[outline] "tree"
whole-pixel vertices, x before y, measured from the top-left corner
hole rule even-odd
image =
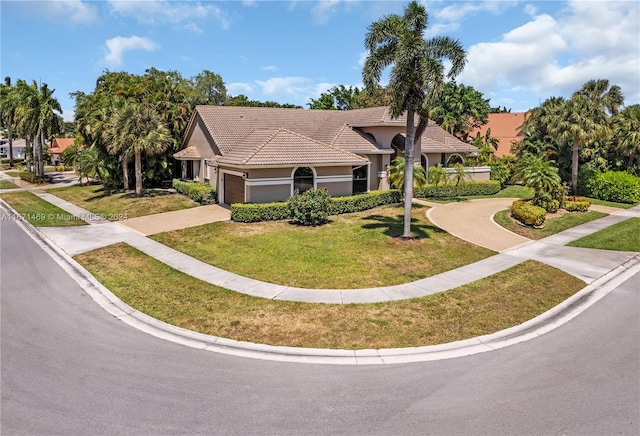
[[[524,185],[534,189],[534,193],[533,204],[544,208],[550,212],[555,212],[559,205],[558,193],[560,192],[561,180],[557,168],[541,156],[527,155],[522,157],[516,167],[515,178],[522,181]]]
[[[636,162],[640,156],[640,105],[636,104],[627,107],[617,114],[613,120],[613,136],[611,144],[611,149],[628,160],[627,170],[637,175],[640,175],[640,162]]]
[[[78,171],[81,185],[83,177],[87,178],[88,183],[90,178],[97,178],[100,183],[104,183],[105,177],[107,176],[107,172],[104,166],[99,150],[94,146],[93,146],[81,151],[76,161]]]
[[[127,144],[126,153],[131,153],[134,157],[134,161],[136,185],[136,196],[142,196],[143,192],[142,167],[141,155],[151,156],[165,151],[172,143],[172,138],[168,128],[162,121],[160,116],[152,109],[141,104],[133,102],[127,102],[122,108],[119,118],[122,122],[119,122],[120,134],[123,141]]]
[[[489,99],[484,99],[483,94],[472,87],[462,84],[458,85],[454,80],[446,83],[440,96],[433,106],[430,114],[430,118],[451,134],[466,142],[469,131],[487,123],[488,117],[490,110]]]
[[[191,84],[195,94],[195,98],[194,105],[223,105],[227,99],[227,89],[221,76],[208,70],[203,70],[203,71],[191,79]]]
[[[7,131],[9,165],[10,167],[14,167],[13,156],[13,138],[14,126],[16,122],[16,113],[19,103],[18,92],[16,88],[11,85],[11,78],[7,76],[4,84],[0,85],[0,119],[3,125],[6,126]]]
[[[123,117],[130,114],[126,106],[134,103],[129,103],[126,99],[117,97],[111,101],[111,106],[103,109],[98,120],[99,128],[108,153],[120,157],[122,168],[123,188],[125,191],[129,190],[129,184],[128,163],[132,155],[130,148],[130,143],[134,138],[127,137],[128,133],[125,129],[125,125],[127,120]]]
[[[413,0],[405,8],[403,16],[391,14],[370,25],[365,37],[365,48],[369,51],[363,70],[363,82],[368,90],[373,91],[380,81],[382,73],[387,67],[392,66],[389,83],[387,87],[391,115],[395,119],[406,113],[405,170],[404,226],[402,238],[410,238],[411,209],[413,193],[414,141],[419,139],[427,126],[430,109],[437,100],[445,83],[445,76],[451,79],[461,72],[466,62],[466,54],[459,41],[446,37],[437,37],[427,40],[423,38],[428,22],[428,15],[424,7]],[[444,58],[452,62],[448,74],[445,74]],[[421,118],[416,129],[415,125],[415,114]]]
[[[404,158],[400,157],[396,157],[388,168],[390,186],[394,189],[399,189],[404,190],[405,180],[405,166],[406,162]],[[419,189],[424,188],[427,182],[427,176],[425,170],[418,162],[414,162],[413,177],[413,185]]]

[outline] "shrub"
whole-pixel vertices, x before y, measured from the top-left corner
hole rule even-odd
[[[252,203],[237,203],[231,205],[231,220],[238,222],[246,222],[244,223],[267,221],[275,221],[279,220],[290,219],[290,214],[287,202],[275,202],[273,203],[254,204]]]
[[[19,177],[23,180],[30,183],[37,184],[44,184],[51,183],[51,177],[47,175],[43,176],[44,177],[39,177],[34,173],[24,171],[19,173]]]
[[[193,200],[201,204],[214,204],[216,201],[216,191],[212,186],[197,182],[190,182],[182,181],[178,179],[174,179],[172,184],[173,188],[177,190],[180,193],[187,196]]]
[[[24,162],[24,158],[20,158],[14,157],[13,161],[15,165],[16,164],[22,163]],[[9,163],[10,159],[7,157],[0,159],[0,163],[4,164]]]
[[[328,222],[329,209],[331,202],[328,191],[324,188],[319,189],[310,189],[302,194],[297,191],[294,194],[288,201],[288,207],[291,219],[296,224],[308,226],[315,226],[324,224]]]
[[[597,199],[608,201],[633,204],[640,202],[640,177],[638,177],[623,171],[608,171],[604,173],[597,173],[589,179],[585,181],[584,194]]]
[[[502,190],[505,187],[507,182],[511,176],[511,172],[507,164],[501,161],[498,161],[489,163],[491,168],[490,179],[498,181]]]
[[[454,186],[452,185],[442,185],[438,186],[434,185],[428,185],[423,189],[418,189],[413,192],[416,198],[444,198],[466,196],[492,195],[500,192],[500,183],[494,179],[489,181],[471,181],[467,182],[463,185]]]
[[[512,204],[511,215],[513,218],[526,225],[535,226],[540,226],[544,224],[546,217],[546,210],[541,207],[533,205],[531,202],[522,200],[517,200]]]
[[[589,207],[591,206],[591,202],[589,199],[582,197],[566,197],[564,204],[564,209],[570,212],[584,212],[588,211]]]
[[[329,215],[337,215],[345,213],[351,213],[371,209],[378,206],[389,204],[400,203],[402,200],[402,192],[399,190],[389,190],[385,191],[372,191],[365,193],[348,196],[331,198],[331,202],[329,210]]]

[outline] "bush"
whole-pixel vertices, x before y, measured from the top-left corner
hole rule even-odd
[[[197,182],[190,182],[182,181],[178,179],[174,179],[172,185],[178,192],[187,196],[193,200],[201,204],[214,204],[216,201],[216,191],[212,186]]]
[[[544,224],[546,217],[546,210],[543,208],[538,206],[534,206],[531,202],[522,200],[517,200],[512,204],[511,215],[513,218],[526,225],[535,226],[540,226]]]
[[[591,206],[591,202],[589,199],[580,197],[569,197],[565,200],[563,208],[569,212],[584,212],[588,211],[589,207]]]
[[[24,158],[18,158],[14,157],[13,161],[15,165],[16,164],[22,163],[24,162]],[[5,164],[9,163],[10,159],[7,157],[0,159],[0,163]]]
[[[58,172],[66,171],[70,171],[74,169],[72,166],[60,165],[54,167],[54,170]]]
[[[290,214],[287,202],[276,202],[272,203],[255,204],[249,203],[237,203],[231,205],[231,220],[238,222],[250,223],[250,222],[273,221],[288,219],[290,219]]]
[[[324,224],[328,222],[328,218],[331,200],[328,191],[324,188],[319,189],[310,189],[302,194],[297,191],[294,194],[288,201],[288,207],[291,219],[296,224],[308,226],[315,226]]]
[[[35,184],[44,184],[51,183],[51,180],[52,181],[50,176],[46,175],[42,177],[38,177],[35,173],[28,172],[24,171],[26,172],[20,172],[19,175],[20,179],[21,179],[27,182]]]
[[[584,182],[584,195],[602,200],[616,202],[632,204],[640,202],[640,177],[638,177],[623,171],[608,171],[604,173],[597,173],[593,176]]]
[[[402,200],[402,192],[399,190],[388,190],[384,191],[372,191],[365,193],[348,196],[331,198],[331,202],[329,210],[329,215],[336,215],[357,212],[374,208],[382,205],[400,203]]]
[[[466,196],[492,195],[500,192],[500,182],[495,180],[491,180],[489,181],[471,181],[467,182],[463,185],[454,186],[452,185],[441,185],[437,186],[433,185],[428,185],[423,189],[416,189],[414,192],[414,196],[418,198],[444,198]]]
[[[507,182],[511,176],[511,172],[507,164],[501,161],[497,161],[488,164],[491,168],[490,179],[498,181],[502,190],[505,187]]]

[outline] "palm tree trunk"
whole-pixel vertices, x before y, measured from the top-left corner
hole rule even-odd
[[[404,222],[402,238],[407,239],[411,238],[411,215],[413,192],[413,178],[414,156],[414,111],[410,109],[407,112],[407,122],[405,144],[405,170],[404,191],[405,195],[404,202]]]
[[[123,156],[122,161],[123,175],[123,179],[124,189],[126,192],[129,188],[128,167],[128,161],[127,157]]]
[[[142,196],[143,189],[142,188],[142,183],[141,160],[141,153],[136,151],[135,156],[135,170],[136,186],[135,191],[136,189],[136,195],[138,196]]]
[[[579,163],[579,144],[575,141],[573,142],[572,159],[572,170],[571,174],[572,184],[572,191],[573,195],[578,195],[577,192],[578,169]]]
[[[36,146],[36,154],[37,160],[36,164],[37,166],[36,175],[39,177],[43,177],[44,175],[43,149],[43,146],[42,141],[43,143],[42,135],[38,135]]]
[[[12,126],[10,122],[7,127],[8,133],[9,154],[9,165],[12,169],[14,165],[13,158],[13,143]]]

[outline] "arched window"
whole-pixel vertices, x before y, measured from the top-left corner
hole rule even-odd
[[[312,169],[307,167],[300,167],[295,170],[294,175],[294,193],[296,189],[300,192],[298,193],[303,193],[310,189],[314,187],[314,174]]]
[[[424,171],[428,172],[428,159],[426,155],[422,154],[421,157],[421,166],[426,170]]]
[[[447,159],[446,166],[449,167],[453,166],[458,163],[463,164],[464,164],[464,159],[458,154],[453,154]]]
[[[368,191],[368,168],[367,164],[362,166],[356,167],[353,170],[353,183],[352,190],[353,194],[359,193],[363,193]]]

